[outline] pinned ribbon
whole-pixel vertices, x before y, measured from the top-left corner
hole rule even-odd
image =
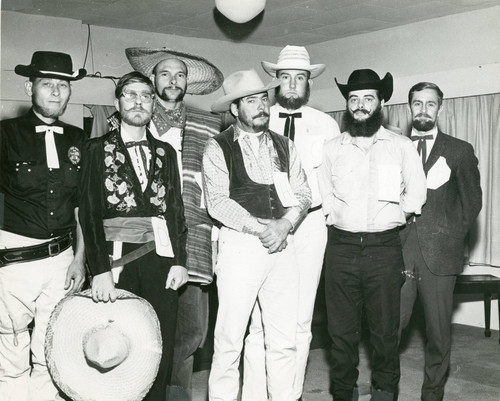
[[[58,169],[60,168],[58,155],[54,137],[54,133],[63,134],[63,127],[57,126],[53,126],[41,125],[35,127],[36,133],[45,132],[46,157],[47,161],[47,167],[50,168]]]

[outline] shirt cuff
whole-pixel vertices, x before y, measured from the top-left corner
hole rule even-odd
[[[283,217],[284,218],[288,220],[291,223],[292,227],[291,231],[293,231],[295,227],[299,221],[301,217],[301,213],[295,208],[291,208],[291,209],[287,211]]]

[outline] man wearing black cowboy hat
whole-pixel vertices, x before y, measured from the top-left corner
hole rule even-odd
[[[86,72],[83,68],[73,72],[71,57],[65,53],[38,51],[33,54],[30,65],[19,65],[15,67],[16,74],[30,78],[25,84],[25,91],[32,101],[32,107],[28,113],[18,118],[2,121],[0,125],[0,193],[4,198],[2,224],[0,231],[0,349],[2,372],[0,376],[0,392],[6,401],[55,400],[58,393],[48,373],[44,352],[45,333],[50,314],[57,303],[65,294],[79,291],[84,281],[84,260],[83,243],[77,217],[77,186],[79,179],[81,151],[85,135],[79,128],[61,122],[58,118],[64,113],[71,94],[70,82],[83,78]],[[76,232],[76,249],[74,254],[72,247],[72,232]],[[33,319],[35,323],[31,338],[27,327]],[[32,368],[30,373],[29,356],[31,350]]]
[[[149,129],[155,138],[172,145],[176,151],[179,170],[182,178],[181,185],[188,231],[187,244],[187,268],[190,282],[179,291],[179,304],[174,354],[174,364],[172,385],[183,387],[191,394],[194,353],[203,343],[208,331],[209,295],[207,287],[213,280],[212,237],[213,221],[207,213],[201,186],[201,175],[202,155],[207,140],[220,132],[221,126],[220,116],[185,105],[184,95],[203,95],[212,93],[222,85],[223,74],[217,67],[203,57],[167,48],[134,47],[124,50],[132,67],[150,78],[155,88],[155,107]]]
[[[391,401],[397,392],[400,375],[398,347],[399,301],[404,267],[398,228],[405,224],[407,217],[419,213],[426,197],[426,184],[422,166],[415,148],[408,138],[388,131],[382,127],[382,107],[390,99],[393,88],[392,76],[388,72],[382,80],[372,69],[355,70],[350,76],[346,85],[336,82],[346,101],[347,109],[345,115],[346,131],[325,145],[323,163],[320,167],[320,188],[329,231],[325,260],[326,301],[329,331],[332,341],[332,387],[334,401],[358,400],[357,380],[358,350],[361,334],[361,315],[365,310],[373,349],[371,401]]]

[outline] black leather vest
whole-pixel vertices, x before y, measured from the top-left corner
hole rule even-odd
[[[248,211],[253,217],[279,219],[284,215],[286,210],[283,206],[277,194],[274,183],[270,185],[257,183],[251,180],[246,171],[244,163],[243,156],[239,142],[234,140],[234,129],[232,126],[215,138],[223,151],[228,170],[230,183],[229,190],[229,197],[235,201]],[[280,161],[280,171],[289,173],[289,151],[288,142],[286,138],[271,131],[269,131]]]

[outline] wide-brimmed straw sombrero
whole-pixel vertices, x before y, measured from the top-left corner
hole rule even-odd
[[[125,50],[126,55],[132,67],[148,77],[152,74],[154,67],[160,62],[167,59],[174,58],[183,61],[186,65],[188,70],[187,77],[187,88],[186,93],[190,94],[201,95],[209,94],[215,91],[221,86],[224,79],[222,72],[212,63],[202,57],[171,49],[165,48],[132,47]]]
[[[311,79],[316,77],[323,73],[326,67],[325,64],[310,64],[310,57],[306,47],[298,46],[286,45],[281,51],[279,55],[277,64],[265,61],[261,62],[263,68],[267,73],[273,77],[276,77],[277,72],[281,70],[300,70],[309,71]]]
[[[61,390],[74,401],[138,401],[144,398],[155,380],[162,352],[162,343],[159,322],[153,309],[147,301],[125,290],[117,290],[118,296],[115,302],[94,302],[91,297],[90,290],[63,298],[50,316],[45,343],[45,351],[48,368],[54,381]]]
[[[224,96],[218,99],[212,104],[211,109],[214,112],[223,112],[229,110],[231,103],[238,99],[248,96],[268,91],[280,85],[280,80],[274,80],[265,85],[254,68],[249,70],[238,71],[228,76],[224,82],[223,85]]]

